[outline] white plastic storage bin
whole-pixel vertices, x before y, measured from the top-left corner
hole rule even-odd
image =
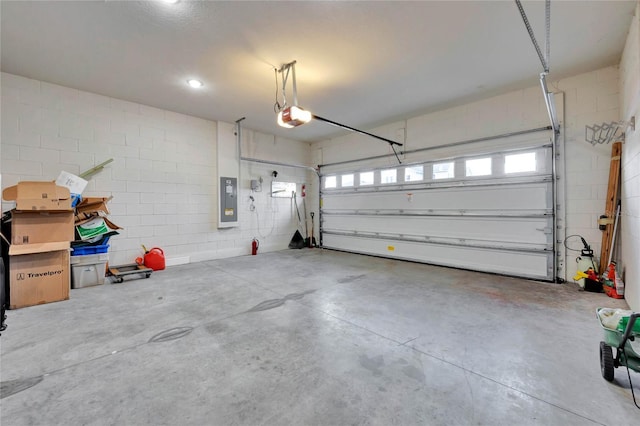
[[[104,284],[105,279],[106,265],[108,261],[108,253],[100,253],[98,254],[80,256],[71,256],[70,260],[72,277],[71,284],[73,289]]]

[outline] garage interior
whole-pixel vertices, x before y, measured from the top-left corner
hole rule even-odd
[[[612,383],[601,377],[598,347],[603,331],[595,315],[598,307],[640,310],[640,137],[635,123],[640,111],[640,1],[576,2],[200,2],[176,1],[1,2],[0,9],[2,47],[0,177],[3,190],[24,181],[55,181],[61,170],[76,175],[106,163],[89,178],[82,197],[109,197],[109,219],[122,228],[109,240],[108,265],[130,264],[148,248],[162,248],[167,267],[148,276],[71,289],[67,300],[8,310],[1,342],[1,421],[8,424],[636,424],[640,397],[639,375],[619,367]],[[608,265],[608,249],[625,286],[622,300],[583,290],[576,278],[585,243],[594,251],[598,270]],[[615,234],[610,250],[602,245],[601,215],[609,217],[604,233]],[[310,120],[292,121],[295,106],[310,112]],[[618,189],[611,194],[610,172],[619,163]],[[297,231],[306,242],[302,248],[290,248]],[[4,197],[3,213],[16,206]]]

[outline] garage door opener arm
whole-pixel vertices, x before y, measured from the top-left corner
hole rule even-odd
[[[317,120],[322,121],[333,126],[345,129],[381,140],[388,143],[392,150],[396,158],[401,165],[402,163],[394,146],[402,146],[403,144],[380,136],[364,131],[355,128],[321,117],[317,115],[313,114],[312,117]]]
[[[279,69],[275,69],[276,93],[276,97],[274,105],[274,111],[277,115],[277,122],[281,127],[292,128],[307,123],[313,119],[324,122],[336,127],[365,135],[388,143],[399,163],[402,164],[394,146],[401,146],[404,144],[340,123],[317,115],[298,106],[297,88],[295,66],[297,61],[293,61],[282,65]],[[286,98],[286,85],[291,74],[292,83],[293,105],[288,104]],[[279,88],[278,85],[278,74],[281,74],[282,86],[282,103],[278,97]]]

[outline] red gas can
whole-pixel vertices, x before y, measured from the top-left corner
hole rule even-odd
[[[165,258],[164,253],[162,249],[156,247],[149,250],[145,252],[144,259],[144,266],[148,267],[155,271],[161,270],[165,270]]]

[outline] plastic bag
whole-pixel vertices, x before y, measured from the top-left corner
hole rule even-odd
[[[613,330],[617,330],[620,320],[624,317],[628,317],[634,312],[630,310],[617,309],[609,308],[602,308],[598,311],[598,315],[603,326]]]

